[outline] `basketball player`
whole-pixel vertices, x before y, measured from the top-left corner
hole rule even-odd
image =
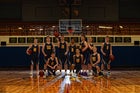
[[[73,55],[75,55],[76,47],[76,45],[74,39],[72,37],[71,42],[69,48],[69,60],[71,67],[73,63]],[[71,73],[71,70],[70,71]],[[74,73],[74,70],[73,71]]]
[[[64,67],[67,57],[68,49],[68,45],[66,41],[65,42],[64,37],[65,36],[61,35],[60,40],[60,42],[58,42],[59,53],[59,57],[62,67],[63,70],[64,68]]]
[[[28,52],[30,49],[32,51],[31,58],[31,64],[30,68],[31,72],[30,71],[31,78],[33,75],[33,71],[34,63],[36,65],[37,77],[39,73],[39,58],[40,50],[40,46],[38,44],[38,40],[36,39],[34,39],[34,43],[27,48],[26,52],[29,56],[30,54]]]
[[[45,61],[44,66],[44,73],[45,71],[44,78],[46,75],[46,70],[47,64],[46,63],[49,57],[50,59],[51,55],[51,54],[54,50],[53,43],[50,41],[50,37],[48,35],[46,38],[46,43],[43,44],[42,48],[42,52],[44,56],[44,63]]]
[[[101,48],[101,52],[103,55],[102,59],[101,70],[103,71],[105,66],[107,65],[107,69],[108,71],[107,75],[110,76],[110,66],[111,60],[109,58],[110,55],[112,55],[112,47],[110,43],[109,42],[109,36],[107,36],[105,37],[105,41],[102,45]]]
[[[101,71],[99,66],[101,65],[99,65],[100,61],[100,55],[97,51],[97,47],[95,45],[92,50],[93,50],[93,52],[90,56],[90,62],[92,66],[93,74],[96,76],[100,75],[99,76],[103,75],[103,73]]]
[[[47,63],[48,75],[54,75],[55,77],[56,73],[55,74],[56,70],[56,69],[58,65],[58,60],[56,56],[55,58],[55,53],[53,52],[52,51],[51,55],[50,59],[49,57]]]
[[[80,51],[77,47],[76,49],[76,53],[73,57],[73,59],[76,71],[76,74],[80,74],[79,73],[82,68],[83,59],[83,55],[79,53],[81,52]]]
[[[88,38],[88,48],[87,51],[88,51],[89,55],[93,54],[93,46],[94,46],[92,37],[90,37]],[[88,70],[89,70],[89,72],[91,72],[91,65],[90,64],[88,64]],[[90,60],[89,60],[90,61]],[[89,62],[90,63],[90,62]]]
[[[86,40],[86,38],[83,34],[81,37],[81,51],[83,55],[84,61],[84,65],[86,65],[86,69],[88,69],[88,64],[90,63],[89,60],[89,56],[90,56],[87,50],[88,48],[88,44]]]
[[[93,46],[94,46],[92,37],[89,37],[88,40],[88,50],[91,55],[93,52],[93,48],[92,50]]]

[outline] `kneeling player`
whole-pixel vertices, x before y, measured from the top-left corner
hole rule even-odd
[[[80,55],[80,50],[78,49],[76,49],[76,53],[73,57],[74,62],[76,71],[76,74],[80,74],[79,73],[82,68],[83,59],[83,55],[81,53]]]
[[[95,45],[93,48],[93,54],[90,55],[90,64],[91,62],[93,72],[96,77],[99,73],[100,76],[103,75],[103,74],[100,69],[99,65],[100,61],[100,55],[97,51],[97,47]]]
[[[58,65],[58,60],[56,56],[55,58],[55,53],[53,52],[52,51],[51,56],[48,60],[47,62],[48,74],[49,75],[55,75],[56,69]]]

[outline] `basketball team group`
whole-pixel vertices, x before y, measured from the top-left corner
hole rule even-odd
[[[69,44],[65,41],[65,39],[64,35],[59,36],[61,37],[57,37],[57,42],[54,46],[53,42],[51,42],[51,38],[48,36],[47,35],[45,43],[41,46],[43,47],[41,49],[39,45],[37,39],[34,39],[34,43],[29,46],[26,51],[26,52],[31,58],[30,75],[33,76],[33,74],[34,64],[36,67],[36,75],[39,75],[39,64],[40,48],[44,58],[44,67],[42,70],[44,73],[44,78],[51,75],[56,75],[56,71],[60,71],[60,74],[63,69],[65,72],[69,69],[70,73],[74,73],[77,75],[81,75],[85,73],[91,72],[93,76],[101,76],[105,75],[109,76],[111,75],[110,68],[110,64],[113,60],[112,47],[109,41],[109,36],[106,36],[105,38],[105,42],[101,44],[103,45],[101,47],[99,50],[101,51],[96,51],[98,50],[96,46],[94,45],[93,40],[91,37],[87,39],[85,36],[86,35],[81,35],[81,42],[76,44],[74,38],[72,38]],[[106,69],[106,74],[105,72]]]

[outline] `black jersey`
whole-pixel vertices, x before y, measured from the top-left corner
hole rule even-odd
[[[31,48],[32,52],[32,56],[33,55],[37,56],[39,53],[39,47],[40,46],[36,45],[33,44]]]
[[[56,59],[57,58],[52,59],[50,58],[48,62],[49,65],[53,67],[54,66],[57,64]]]
[[[75,62],[74,60],[75,64],[81,64],[82,59],[81,61],[81,55],[77,56],[75,54]]]
[[[86,47],[84,43],[85,42],[87,41],[85,41],[80,43],[81,45],[81,50],[85,48]],[[87,52],[87,48],[86,50],[83,52]]]
[[[60,42],[59,53],[64,54],[66,52],[66,48],[67,48],[66,42],[62,43],[63,42]]]
[[[85,46],[84,42],[81,42],[81,48],[82,50]]]
[[[91,56],[92,58],[92,62],[93,64],[96,63],[97,59],[98,61],[98,53],[94,54],[96,55],[92,54]]]
[[[76,45],[74,44],[75,45],[70,45],[69,48],[69,52],[75,54],[76,49]]]
[[[103,50],[103,52],[107,54],[108,56],[110,54],[110,50],[111,44],[104,43]]]
[[[49,43],[45,43],[45,45],[44,50],[46,54],[51,55],[51,54],[53,51],[53,47],[52,43],[47,44]]]
[[[88,49],[87,49],[91,55],[93,53],[93,49],[92,51],[88,46]],[[90,46],[93,47],[95,45],[92,43],[90,43]]]

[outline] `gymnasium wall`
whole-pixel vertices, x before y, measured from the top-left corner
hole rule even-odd
[[[30,56],[29,56],[25,53],[27,48],[28,47],[0,47],[0,67],[12,67],[10,68],[15,67],[29,67],[30,63]],[[140,52],[139,46],[113,46],[113,54],[115,55],[115,59],[112,63],[112,66],[119,67],[117,66],[131,67],[129,66],[133,67],[137,67],[140,66],[139,58]],[[43,57],[41,52],[40,61],[40,68],[43,68]],[[100,46],[98,46],[98,51],[100,51]]]

